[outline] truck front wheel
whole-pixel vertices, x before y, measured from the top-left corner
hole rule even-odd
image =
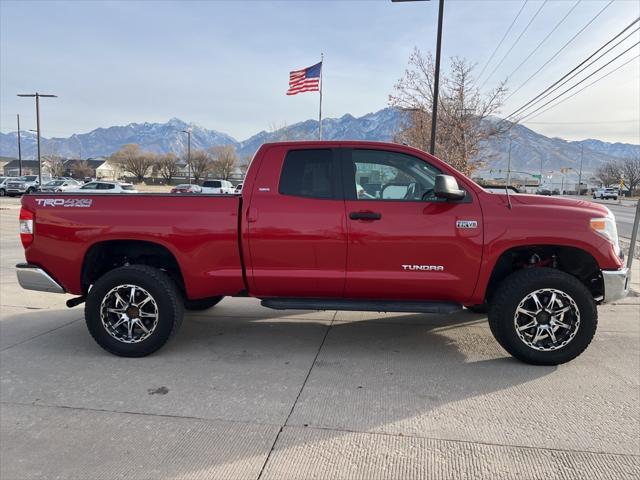
[[[97,280],[88,293],[85,306],[85,319],[89,331],[97,343],[104,349],[113,354],[126,357],[140,357],[148,355],[161,348],[178,329],[183,319],[183,307],[180,294],[171,278],[161,270],[143,265],[132,265],[111,270]]]
[[[555,365],[567,362],[579,356],[589,345],[597,329],[597,311],[594,299],[588,289],[576,278],[564,272],[549,268],[531,268],[514,272],[504,280],[492,300],[489,315],[489,324],[494,337],[502,347],[514,357],[524,362],[537,365]]]

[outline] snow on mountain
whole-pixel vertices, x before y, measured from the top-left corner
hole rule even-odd
[[[272,132],[262,131],[240,143],[227,134],[174,118],[165,123],[132,123],[128,125],[97,129],[85,134],[75,134],[67,138],[42,138],[42,153],[76,157],[81,153],[83,158],[109,155],[128,143],[138,143],[143,149],[158,152],[172,152],[183,156],[187,148],[187,135],[180,131],[192,128],[192,149],[208,148],[215,145],[234,145],[242,161],[252,156],[262,143],[273,141],[317,139],[318,120],[308,120],[291,125]],[[509,134],[491,139],[483,144],[480,156],[488,163],[486,169],[506,169],[510,137],[512,169],[537,173],[541,168],[546,171],[568,168],[580,169],[580,149],[584,146],[583,170],[588,173],[607,161],[640,155],[640,145],[603,142],[599,140],[568,141],[558,138],[549,138],[521,125],[514,125]],[[323,118],[323,139],[334,140],[341,139],[391,141],[401,125],[404,113],[391,108],[387,108],[359,117],[347,113],[339,118]],[[0,156],[17,157],[16,132],[0,134]],[[22,131],[23,158],[36,158],[36,142],[34,133]]]

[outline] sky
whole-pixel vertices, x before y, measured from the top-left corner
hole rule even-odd
[[[57,94],[58,98],[41,100],[41,129],[44,137],[59,137],[132,122],[164,122],[174,117],[227,133],[241,141],[258,132],[318,117],[318,93],[285,96],[289,71],[317,63],[323,51],[323,116],[338,117],[348,113],[358,116],[386,107],[395,82],[402,76],[413,47],[435,51],[438,4],[433,1],[394,3],[388,1],[135,1],[26,1],[0,0],[0,131],[14,131],[17,112],[23,129],[35,128],[34,99],[18,98],[15,94],[35,92]],[[479,82],[487,91],[506,78],[513,93],[501,110],[503,116],[511,113],[561,77],[640,15],[640,1],[614,0],[594,22],[523,87],[517,89],[610,1],[582,0],[524,64],[516,68],[579,0],[528,1]],[[523,124],[543,134],[573,140],[592,138],[613,142],[640,143],[640,62],[638,45],[582,85],[586,85],[629,59],[629,64],[559,105]],[[525,0],[480,1],[445,0],[442,56],[445,71],[450,57],[463,57],[476,65],[478,75],[521,8]],[[508,55],[504,57],[539,8],[543,7]],[[637,31],[616,51],[640,41]]]

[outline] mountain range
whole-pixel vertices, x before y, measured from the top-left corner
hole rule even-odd
[[[242,160],[247,161],[262,143],[272,141],[313,139],[317,137],[318,121],[308,120],[280,128],[274,131],[262,131],[243,141],[239,141],[222,132],[173,118],[165,123],[132,123],[128,125],[96,129],[88,133],[76,134],[66,138],[41,138],[41,153],[73,158],[83,158],[108,156],[127,143],[137,143],[144,149],[158,153],[170,151],[183,156],[187,148],[187,136],[182,131],[190,128],[192,132],[192,149],[202,149],[217,145],[233,145]],[[610,160],[640,156],[640,145],[605,142],[593,139],[573,141],[547,137],[517,123],[511,130],[508,137],[493,138],[483,143],[480,155],[487,163],[487,170],[506,169],[510,141],[511,145],[511,170],[538,172],[541,166],[544,171],[558,170],[562,168],[580,168],[581,151],[583,156],[583,171],[592,172],[600,165]],[[347,113],[339,118],[323,118],[323,138],[329,140],[341,139],[390,141],[403,123],[403,112],[390,108],[386,108],[357,118]],[[17,157],[17,132],[0,133],[0,156]],[[22,154],[24,159],[36,157],[36,138],[34,133],[23,130],[21,134]]]

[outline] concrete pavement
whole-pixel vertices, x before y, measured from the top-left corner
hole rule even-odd
[[[235,478],[252,479],[313,478],[489,478],[504,479],[639,478],[640,467],[640,297],[601,307],[598,333],[589,349],[575,361],[558,367],[534,367],[514,361],[493,341],[484,316],[465,312],[455,316],[356,312],[280,312],[264,309],[254,299],[227,299],[203,314],[188,314],[179,335],[157,354],[139,360],[109,356],[94,343],[83,324],[81,307],[66,309],[62,295],[27,292],[17,287],[13,266],[21,257],[15,209],[3,210],[0,206],[0,479],[56,478],[65,479],[122,478]]]

